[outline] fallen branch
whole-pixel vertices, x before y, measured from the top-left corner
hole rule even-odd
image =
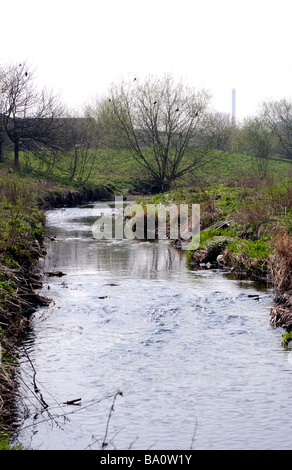
[[[76,398],[78,399],[69,400],[65,402],[63,402],[63,404],[68,405],[81,405],[81,398]]]

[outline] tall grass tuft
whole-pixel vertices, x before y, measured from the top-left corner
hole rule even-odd
[[[286,232],[278,234],[273,243],[274,244],[275,252],[271,258],[270,267],[271,275],[273,283],[277,295],[281,295],[285,294],[292,295],[292,236]]]

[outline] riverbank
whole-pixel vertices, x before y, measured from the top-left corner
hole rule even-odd
[[[195,188],[183,188],[160,195],[153,196],[149,201],[139,201],[146,204],[200,204],[200,226],[201,230],[199,247],[194,251],[190,246],[186,253],[187,261],[190,269],[204,269],[213,268],[231,271],[240,276],[253,279],[266,285],[274,290],[276,304],[271,312],[270,321],[273,326],[285,328],[289,332],[292,328],[292,180],[287,178],[280,181],[271,177],[267,178],[260,178],[250,175],[242,175],[229,180],[227,184],[216,184],[206,185],[202,191]]]
[[[45,180],[22,179],[6,171],[2,171],[0,177],[1,212],[0,221],[1,234],[0,245],[1,294],[0,303],[0,325],[8,331],[13,331],[13,337],[21,325],[23,319],[27,318],[36,304],[43,301],[34,291],[40,287],[39,277],[35,266],[37,261],[44,253],[44,235],[45,217],[44,210],[61,207],[74,207],[89,201],[111,199],[112,191],[105,187],[94,187],[93,185],[80,189],[49,185]]]
[[[188,254],[189,260],[189,264],[193,269],[198,267],[207,266],[232,272],[244,278],[249,278],[264,284],[274,290],[275,298],[275,307],[271,309],[270,316],[270,322],[272,326],[285,328],[288,332],[288,336],[292,329],[292,265],[291,261],[292,251],[292,237],[285,231],[279,232],[276,237],[274,234],[252,241],[241,239],[239,234],[231,237],[228,229],[221,230],[210,228],[207,232],[212,233],[212,236],[201,243],[201,248]],[[218,230],[219,234],[213,232]],[[237,232],[233,230],[233,235]]]
[[[37,180],[20,177],[10,170],[2,170],[0,176],[0,321],[0,351],[1,355],[0,372],[0,441],[2,433],[5,437],[13,422],[15,402],[17,398],[17,361],[14,356],[15,349],[25,337],[30,327],[30,318],[35,309],[48,304],[50,300],[40,295],[39,291],[42,285],[41,276],[37,267],[38,260],[45,255],[44,233],[45,221],[45,210],[56,207],[73,207],[86,202],[96,200],[109,199],[113,196],[110,188],[91,185],[80,189],[64,187],[45,180]]]

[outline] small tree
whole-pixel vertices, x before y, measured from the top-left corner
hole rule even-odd
[[[205,140],[205,147],[210,147],[222,151],[231,151],[231,143],[232,137],[234,130],[234,126],[230,114],[226,113],[216,112],[205,114],[204,120],[203,133]]]
[[[265,176],[268,169],[269,159],[272,150],[273,144],[273,135],[271,131],[267,125],[265,121],[259,118],[255,117],[256,118],[249,118],[245,120],[243,125],[241,139],[242,137],[242,142],[243,150],[248,154],[254,157],[255,164],[258,171],[264,176]]]
[[[15,167],[19,167],[19,153],[20,149],[33,151],[36,154],[46,148],[58,148],[59,117],[63,114],[63,108],[57,97],[45,90],[38,92],[34,86],[33,81],[33,74],[29,69],[26,63],[21,64],[9,67],[4,71],[2,101],[3,107],[2,120],[6,135],[14,145],[14,163]]]
[[[7,139],[3,120],[4,108],[4,103],[3,96],[5,95],[6,89],[4,85],[4,81],[5,73],[4,69],[0,66],[0,163],[3,159],[3,149],[5,142]]]
[[[124,133],[121,131],[121,127],[118,119],[114,112],[111,100],[112,99],[106,98],[99,99],[95,98],[92,103],[85,108],[85,116],[89,119],[94,119],[96,123],[96,131],[99,147],[104,148],[119,149],[128,147],[129,145]]]
[[[260,114],[263,120],[266,122],[270,129],[276,137],[278,142],[277,153],[278,153],[286,158],[292,159],[292,101],[287,99],[283,99],[279,101],[274,101],[264,102],[261,107]]]
[[[68,152],[70,159],[69,177],[71,181],[74,179],[81,183],[87,182],[90,176],[97,157],[98,142],[97,127],[94,119],[87,117],[72,117],[66,119],[66,125],[68,146],[70,142],[70,151]]]
[[[110,116],[118,134],[129,148],[133,157],[144,169],[152,185],[152,191],[160,192],[168,189],[171,183],[189,172],[199,168],[205,163],[209,148],[205,147],[200,135],[202,128],[203,119],[210,97],[205,91],[196,91],[180,83],[176,84],[172,77],[168,76],[162,79],[152,78],[140,84],[138,80],[111,87],[108,104]]]

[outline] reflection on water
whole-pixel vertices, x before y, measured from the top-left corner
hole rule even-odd
[[[66,276],[45,278],[44,289],[53,300],[51,305],[36,312],[31,335],[25,346],[37,372],[37,379],[51,413],[60,414],[60,404],[79,397],[83,406],[63,409],[72,412],[67,419],[47,420],[47,415],[30,395],[20,410],[23,416],[19,438],[24,445],[44,449],[84,449],[91,445],[98,448],[103,436],[112,399],[100,399],[121,389],[124,397],[118,397],[110,425],[110,435],[118,449],[148,449],[189,449],[195,432],[194,449],[221,449],[290,448],[290,408],[292,369],[281,346],[281,331],[269,327],[269,310],[273,300],[270,292],[257,289],[253,282],[227,278],[224,274],[213,270],[193,272],[186,268],[185,253],[175,250],[168,241],[146,242],[123,240],[95,240],[90,232],[96,216],[90,207],[52,211],[48,213],[47,234],[49,238],[43,271],[61,270]],[[31,366],[23,354],[23,377],[31,376]]]
[[[50,264],[54,265],[56,258],[58,261],[58,268],[67,272],[82,273],[89,272],[108,273],[115,276],[122,277],[137,277],[157,279],[178,275],[177,264],[185,264],[185,259],[180,252],[175,252],[168,242],[138,242],[134,241],[130,244],[126,241],[113,241],[109,242],[104,240],[98,242],[86,239],[70,238],[63,241],[53,244],[48,248],[47,258]],[[164,250],[160,249],[162,243],[166,245]],[[82,243],[82,252],[79,248]]]
[[[69,272],[86,272],[110,273],[110,275],[126,277],[151,279],[168,278],[172,276],[178,277],[185,265],[185,254],[178,250],[174,250],[167,240],[163,240],[158,243],[154,241],[142,241],[133,240],[130,244],[128,239],[95,240],[92,235],[92,226],[99,215],[97,205],[94,205],[94,216],[89,208],[82,210],[88,212],[87,216],[77,217],[81,209],[59,210],[52,216],[53,224],[48,226],[47,231],[48,237],[55,237],[58,229],[58,238],[48,245],[46,263],[52,268],[58,262],[58,269],[65,270]],[[69,220],[67,212],[71,213]],[[160,248],[164,243],[164,249]],[[101,213],[104,214],[104,208]]]

